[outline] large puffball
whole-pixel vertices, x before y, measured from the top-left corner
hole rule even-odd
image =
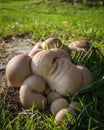
[[[81,73],[79,69],[73,64],[70,61],[67,54],[64,50],[58,49],[53,49],[51,50],[44,50],[36,54],[32,59],[31,66],[33,74],[34,73],[36,73],[44,78],[47,82],[51,88],[51,89],[56,91],[57,92],[62,95],[67,95],[67,93],[70,93],[72,95],[76,93],[80,88],[82,80]]]
[[[30,76],[23,82],[23,83],[21,87],[19,92],[20,98],[20,100],[22,104],[25,108],[29,108],[32,107],[33,103],[35,105],[37,109],[41,110],[42,109],[46,106],[46,101],[47,103],[46,98],[40,93],[44,92],[45,88],[45,83],[44,81],[41,77],[34,75]]]
[[[6,76],[10,84],[15,87],[20,87],[25,79],[30,75],[31,75],[31,66],[30,68],[31,61],[31,57],[27,56],[29,55],[22,54],[20,54],[16,56],[11,59],[8,63],[6,69]]]
[[[80,70],[82,77],[82,88],[85,87],[86,87],[92,83],[93,79],[93,78],[90,72],[86,67],[82,66],[75,66]]]

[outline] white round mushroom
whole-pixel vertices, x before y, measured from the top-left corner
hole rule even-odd
[[[31,75],[31,70],[30,66],[31,62],[31,57],[27,56],[29,55],[22,54],[20,54],[16,56],[11,59],[8,63],[6,69],[6,76],[10,84],[15,87],[20,87],[25,79],[30,75]]]
[[[57,113],[55,117],[55,121],[54,122],[58,125],[60,125],[62,121],[67,121],[65,122],[71,123],[71,119],[67,117],[69,116],[68,115],[69,113],[71,117],[72,115],[72,119],[76,114],[71,108],[64,108],[62,109]]]
[[[20,100],[22,104],[25,108],[29,108],[32,107],[33,103],[36,106],[36,109],[39,109],[40,110],[43,109],[46,106],[46,102],[47,102],[46,98],[41,93],[38,93],[38,92],[43,92],[45,88],[45,82],[43,81],[44,80],[39,77],[36,78],[36,76],[35,77],[36,79],[34,79],[35,81],[33,81],[33,78],[34,76],[30,76],[30,77],[28,77],[23,83],[20,89],[20,91],[19,91]],[[38,78],[40,78],[40,83],[39,83],[39,79]],[[36,80],[37,78],[38,80]],[[32,82],[31,82],[32,81]]]
[[[51,111],[55,116],[57,113],[57,112],[64,108],[68,107],[68,103],[64,98],[60,98],[55,100],[54,100],[51,105]]]

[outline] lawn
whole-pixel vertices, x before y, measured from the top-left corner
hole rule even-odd
[[[54,118],[53,114],[49,115],[48,108],[40,112],[38,110],[34,110],[34,106],[29,110],[25,110],[21,109],[21,105],[14,103],[16,99],[14,97],[13,101],[9,102],[9,104],[6,100],[6,105],[2,105],[2,99],[6,98],[0,95],[0,130],[7,130],[5,129],[14,130],[69,130],[67,129],[74,130],[104,130],[104,98],[103,100],[104,92],[104,7],[89,7],[85,5],[78,5],[74,7],[70,4],[63,2],[54,2],[46,0],[14,0],[16,1],[10,0],[0,0],[0,42],[1,42],[12,37],[16,37],[29,38],[38,41],[41,39],[46,39],[50,37],[57,37],[66,45],[72,42],[77,40],[82,39],[90,40],[95,48],[94,52],[90,50],[88,54],[84,58],[77,57],[73,54],[74,63],[77,64],[86,66],[91,72],[94,78],[94,80],[92,84],[75,95],[66,97],[68,101],[79,101],[82,106],[82,110],[79,111],[76,117],[72,121],[70,125],[65,122],[61,123],[58,127],[54,122]],[[13,89],[12,91],[18,91]],[[12,95],[9,96],[12,98]]]

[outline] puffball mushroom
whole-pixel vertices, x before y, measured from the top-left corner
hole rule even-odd
[[[64,50],[60,49],[54,49],[50,50],[43,50],[37,53],[32,59],[31,65],[32,71],[32,72],[37,74],[43,77],[46,81],[50,87],[51,89],[64,96],[65,96],[69,93],[70,95],[74,95],[77,92],[82,88],[85,87],[93,81],[89,79],[92,77],[90,73],[86,67],[85,71],[86,70],[85,72],[81,71],[84,69],[80,69],[75,65],[71,62],[67,54]],[[83,78],[85,78],[85,75],[82,73],[86,73],[84,72],[88,73],[88,80]]]
[[[52,102],[51,107],[51,111],[55,116],[57,113],[57,112],[64,108],[68,107],[68,102],[63,98],[59,98],[61,99],[57,99]]]
[[[53,91],[51,92],[47,95],[47,96],[48,103],[51,104],[55,99],[62,98],[62,97],[63,96],[58,93],[54,91]]]
[[[69,44],[68,47],[71,53],[72,53],[73,50],[76,50],[77,53],[81,53],[81,51],[84,55],[90,48],[90,44],[91,45],[90,41],[84,40],[78,40],[80,41],[76,41]]]
[[[36,75],[32,75],[30,76],[26,79],[24,81],[21,87],[19,92],[20,98],[20,100],[22,104],[25,108],[30,108],[33,104],[37,107],[36,108],[40,110],[46,106],[46,101],[47,103],[46,98],[40,93],[43,93],[45,89],[45,81],[40,76]]]
[[[62,46],[62,42],[57,38],[55,37],[51,37],[53,38],[49,38],[42,43],[41,45],[43,49],[48,49],[46,48],[50,49],[55,48],[60,48]]]
[[[25,85],[23,86],[28,86],[30,89],[40,93],[44,93],[46,86],[45,80],[41,77],[35,74],[33,75],[32,75],[25,79],[22,85],[22,86]]]
[[[62,121],[67,121],[65,122],[71,123],[71,119],[68,118],[68,114],[72,115],[73,118],[76,114],[71,108],[64,108],[62,109],[57,113],[55,117],[55,121],[54,122],[58,125],[60,125]]]
[[[10,84],[15,87],[20,87],[25,79],[30,75],[31,75],[31,70],[30,66],[31,62],[31,57],[27,55],[23,54],[20,54],[16,56],[11,59],[8,63],[6,69],[6,76]]]
[[[86,67],[82,66],[75,66],[80,70],[82,77],[82,88],[87,86],[91,84],[93,80],[93,78],[90,72]]]
[[[51,49],[57,47],[58,48],[62,46],[62,42],[57,38],[49,38],[43,42],[40,42],[35,45],[29,54],[29,56],[33,57],[31,56],[33,56],[37,53],[43,49],[48,49],[46,48]]]

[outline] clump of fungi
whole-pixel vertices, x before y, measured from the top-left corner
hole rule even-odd
[[[90,44],[85,41],[78,41],[67,46],[63,45],[61,41],[57,38],[50,38],[45,41],[37,44],[36,44],[28,55],[24,54],[20,54],[12,58],[7,65],[6,70],[6,76],[11,86],[20,88],[19,94],[20,100],[20,101],[24,107],[25,108],[29,108],[34,104],[36,108],[36,109],[41,110],[47,106],[48,105],[50,105],[51,112],[55,115],[55,122],[56,124],[60,124],[62,120],[67,120],[66,112],[74,116],[76,115],[77,107],[81,109],[81,105],[77,102],[72,102],[69,106],[69,104],[66,100],[67,93],[68,94],[73,95],[81,89],[91,84],[93,79],[90,72],[89,71],[86,67],[73,64],[69,55],[68,54],[70,51],[72,54],[72,50],[76,50],[79,54],[80,50],[84,52],[85,53],[88,51]],[[64,48],[69,48],[68,52],[65,51]],[[47,86],[48,83],[48,88]]]

